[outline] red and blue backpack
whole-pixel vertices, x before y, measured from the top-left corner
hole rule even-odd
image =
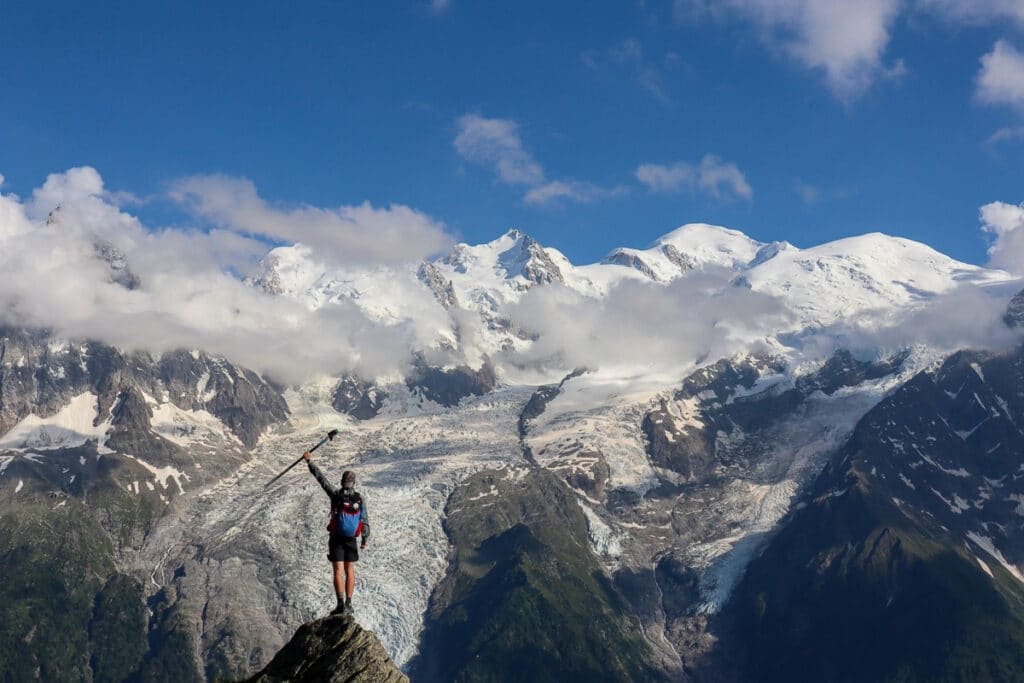
[[[327,529],[331,534],[348,538],[355,538],[361,535],[363,527],[363,509],[361,497],[358,493],[354,491],[350,493],[342,493],[338,500],[332,502],[332,508]]]

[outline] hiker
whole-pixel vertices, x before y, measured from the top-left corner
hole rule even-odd
[[[344,471],[340,488],[334,487],[310,459],[310,452],[306,451],[303,456],[311,472],[331,499],[331,515],[327,529],[330,533],[328,559],[332,562],[335,589],[338,603],[332,614],[352,612],[352,597],[355,587],[355,565],[359,557],[359,549],[365,549],[370,532],[366,510],[360,494],[354,490],[356,474],[350,470]],[[361,536],[361,542],[357,545],[357,540]]]

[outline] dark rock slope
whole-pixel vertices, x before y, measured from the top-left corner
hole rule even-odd
[[[97,395],[101,420],[110,412],[126,390],[135,389],[135,398],[141,398],[141,392],[172,403],[183,410],[205,410],[221,420],[243,444],[251,448],[266,428],[287,419],[288,408],[279,390],[254,372],[201,352],[177,351],[156,355],[138,352],[128,353],[98,342],[60,339],[44,330],[20,328],[0,328],[0,435],[29,414],[45,417],[52,415],[68,404],[71,398],[84,392]]]
[[[872,409],[860,422],[849,441],[820,476],[808,496],[761,556],[750,565],[720,625],[723,647],[709,671],[706,680],[821,681],[987,681],[1024,679],[1024,587],[1018,567],[1024,557],[1021,462],[1024,458],[1024,348],[1001,354],[957,353],[935,370],[921,373]]]
[[[1011,327],[1024,327],[1024,289],[1015,295],[1008,304],[1004,319],[1007,325]]]
[[[408,683],[408,678],[396,667],[375,635],[364,629],[351,617],[339,614],[304,624],[261,672],[248,679],[249,683],[271,683],[282,681],[329,683]]]

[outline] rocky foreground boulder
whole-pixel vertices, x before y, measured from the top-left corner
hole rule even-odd
[[[274,683],[284,681],[338,683],[408,683],[409,679],[395,665],[375,635],[361,627],[350,615],[338,615],[320,619],[304,624],[263,670],[245,683]]]

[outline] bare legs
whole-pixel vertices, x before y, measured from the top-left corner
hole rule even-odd
[[[346,576],[345,590],[347,599],[351,599],[354,592],[356,579],[355,574],[355,563],[351,562],[344,562],[344,572]]]
[[[344,598],[351,598],[354,592],[355,586],[355,562],[347,562],[333,561],[334,586],[339,602]]]

